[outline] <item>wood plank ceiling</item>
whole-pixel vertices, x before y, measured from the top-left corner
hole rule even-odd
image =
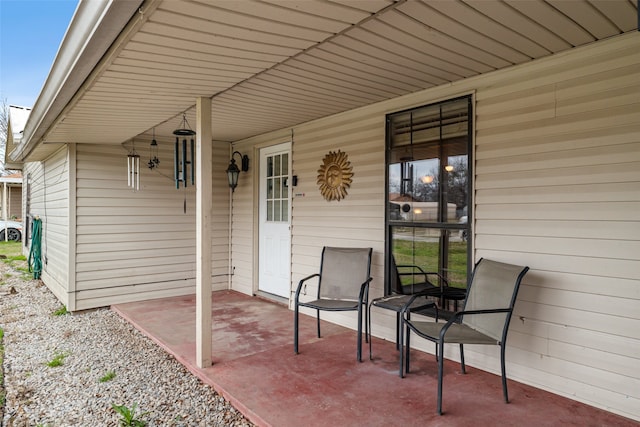
[[[45,142],[111,143],[120,144],[156,126],[156,135],[169,134],[177,127],[184,111],[195,128],[194,108],[196,96],[213,97],[213,135],[216,140],[233,141],[439,85],[529,61],[637,29],[637,0],[466,0],[462,1],[422,0],[395,1],[389,0],[239,0],[150,0],[145,3],[80,92],[45,137]]]

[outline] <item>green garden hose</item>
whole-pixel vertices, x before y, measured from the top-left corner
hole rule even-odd
[[[42,243],[41,239],[42,233],[42,222],[40,218],[37,217],[33,219],[32,234],[31,244],[28,262],[29,268],[29,272],[33,273],[33,279],[39,279],[41,275],[42,269],[42,262],[41,255]]]

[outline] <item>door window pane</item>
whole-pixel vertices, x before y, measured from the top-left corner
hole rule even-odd
[[[267,221],[272,221],[274,220],[273,215],[273,201],[269,200],[267,202],[266,214],[267,212]]]
[[[269,156],[271,157],[267,157],[267,177],[272,177],[274,173],[273,168],[273,157]]]
[[[279,178],[275,178],[274,183],[274,198],[279,199],[281,196],[281,179]]]
[[[281,201],[279,200],[275,201],[274,202],[274,211],[273,220],[276,221],[281,221],[281,211],[280,209],[281,205]]]
[[[267,157],[267,179],[266,186],[267,192],[266,196],[267,210],[267,221],[283,222],[288,222],[289,218],[289,193],[287,184],[288,180],[289,167],[288,166],[289,156],[286,154],[277,154]]]

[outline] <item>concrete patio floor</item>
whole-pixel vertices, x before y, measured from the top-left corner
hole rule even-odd
[[[462,376],[458,363],[446,361],[443,391],[443,416],[436,415],[436,390],[437,366],[433,355],[412,350],[412,372],[402,380],[398,375],[398,356],[394,343],[374,338],[374,358],[370,361],[367,354],[361,364],[356,361],[356,331],[324,322],[322,339],[315,336],[315,318],[301,314],[300,331],[300,355],[293,353],[293,312],[278,304],[230,291],[221,291],[212,294],[212,314],[213,366],[201,370],[195,364],[195,295],[113,305],[112,309],[161,346],[189,369],[195,375],[226,398],[251,421],[260,426],[470,426],[639,426],[637,422],[510,380],[509,385],[510,405],[503,402],[500,377],[471,367]]]

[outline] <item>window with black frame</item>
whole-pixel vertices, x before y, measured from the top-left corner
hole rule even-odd
[[[394,264],[389,257],[386,264],[387,278],[397,273],[389,271],[393,264],[404,270],[400,273],[403,288],[423,280],[420,271],[435,272],[430,278],[433,284],[450,287],[453,295],[464,295],[471,266],[470,240],[471,208],[471,150],[472,108],[471,97],[467,96],[387,115],[387,180],[387,254],[394,257]],[[455,305],[461,298],[453,298],[440,302],[448,305],[452,300]]]

